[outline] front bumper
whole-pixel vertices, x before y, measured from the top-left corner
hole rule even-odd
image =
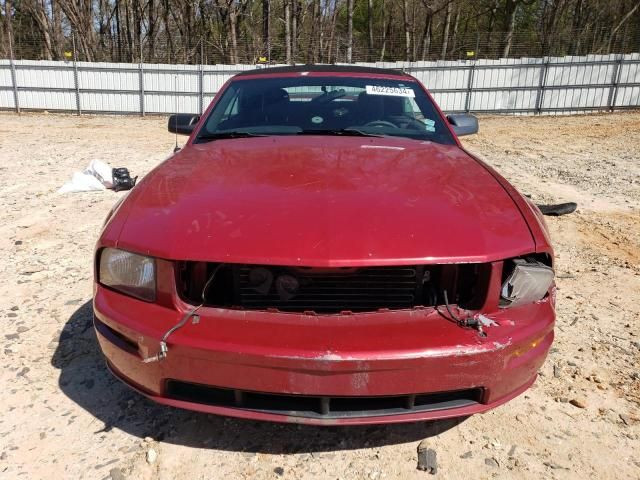
[[[460,328],[431,308],[346,315],[324,316],[202,308],[198,325],[190,323],[170,336],[168,357],[159,362],[144,364],[141,359],[156,354],[161,336],[182,317],[183,311],[145,303],[97,286],[94,299],[97,336],[110,368],[116,376],[141,393],[162,404],[217,414],[253,419],[325,425],[393,423],[464,416],[489,410],[520,394],[532,384],[553,340],[554,310],[550,300],[488,315],[500,326],[488,327],[484,339],[475,331]],[[480,392],[474,401],[439,403],[432,408],[403,408],[335,413],[330,408],[311,414],[298,410],[260,408],[243,402],[242,392],[279,395],[276,399],[379,399],[401,396],[411,398],[436,393],[445,395],[466,390]],[[174,395],[171,381],[235,392],[236,404],[209,399],[195,401]]]

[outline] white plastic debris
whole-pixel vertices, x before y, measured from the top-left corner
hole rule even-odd
[[[61,187],[58,191],[60,193],[68,193],[92,191],[105,190],[106,188],[97,178],[90,174],[79,172],[75,172],[72,177],[72,179]]]
[[[113,168],[108,164],[102,161],[98,160],[92,160],[89,165],[85,170],[84,173],[93,175],[95,177],[107,188],[113,188],[113,178],[112,174]]]
[[[68,193],[94,191],[104,190],[113,187],[112,167],[106,163],[99,160],[92,160],[83,172],[75,172],[71,180],[63,185],[58,191],[60,193]]]

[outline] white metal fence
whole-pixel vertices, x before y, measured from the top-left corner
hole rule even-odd
[[[362,65],[401,69],[415,76],[424,83],[445,112],[540,113],[556,113],[590,111],[607,111],[640,107],[640,53],[623,55],[593,55],[578,57],[557,57],[464,61],[375,63]],[[42,110],[84,113],[161,114],[177,112],[201,113],[227,79],[238,72],[256,67],[252,65],[180,65],[0,60],[0,109],[17,111]]]

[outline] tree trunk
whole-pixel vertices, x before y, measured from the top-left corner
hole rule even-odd
[[[140,0],[135,0],[134,8],[135,28],[135,40],[137,47],[136,55],[139,57],[139,62],[142,63],[144,58],[143,51],[142,35],[144,14],[143,7]]]
[[[415,61],[418,56],[418,49],[419,45],[416,39],[416,23],[415,19],[418,18],[418,14],[416,10],[417,8],[416,1],[412,2],[411,21],[411,59]]]
[[[348,21],[347,30],[347,54],[346,63],[352,63],[353,47],[353,6],[354,0],[347,0],[347,23]]]
[[[155,42],[156,14],[154,0],[148,0],[148,29],[147,33],[148,53],[148,61],[154,62],[155,56]]]
[[[238,17],[236,7],[232,6],[228,16],[229,20],[229,31],[231,39],[230,62],[233,64],[239,64],[238,53],[238,42],[237,29]]]
[[[165,26],[165,30],[167,37],[168,56],[164,57],[166,62],[171,64],[174,60],[174,44],[172,30],[170,27],[170,22],[169,18],[170,12],[170,4],[169,0],[164,0],[163,5],[163,22]]]
[[[517,5],[516,0],[507,0],[506,5],[505,17],[507,22],[506,29],[506,33],[504,41],[504,46],[502,54],[502,58],[508,58],[511,49],[515,27],[515,23],[517,11]]]
[[[116,32],[117,54],[117,62],[122,62],[122,35],[121,28],[120,13],[119,2],[116,2],[114,11],[116,26]]]
[[[331,58],[333,47],[334,40],[336,43],[336,53],[334,61],[337,61],[337,49],[338,51],[337,42],[335,38],[335,34],[337,19],[338,6],[337,4],[338,0],[334,0],[332,15],[329,40],[327,47],[327,61],[331,64]]]
[[[423,32],[422,41],[422,49],[421,60],[423,61],[427,60],[429,53],[431,41],[432,33],[432,27],[433,15],[430,10],[425,17],[425,24]]]
[[[382,23],[383,23],[382,27],[383,37],[381,49],[380,54],[380,62],[384,61],[386,52],[387,40],[390,34],[391,27],[393,19],[391,15],[387,19],[385,5],[385,0],[382,0],[382,10],[383,14]]]
[[[317,39],[316,30],[321,27],[319,24],[319,20],[321,12],[319,12],[319,0],[313,0],[311,6],[311,28],[309,37],[309,41],[307,45],[306,60],[307,63],[317,63],[316,49],[316,45]]]
[[[451,46],[450,51],[455,54],[456,49],[457,45],[457,38],[458,30],[460,15],[460,10],[459,6],[456,10],[456,11],[453,30],[451,42]]]
[[[267,53],[266,52],[267,59],[270,63],[271,57],[271,52],[270,29],[270,0],[262,0],[262,34],[263,48],[265,48]]]
[[[15,41],[13,36],[12,21],[12,11],[13,9],[12,0],[5,0],[4,11],[5,9],[5,16],[4,21],[6,34],[11,40],[12,45],[12,49],[15,49]],[[6,40],[3,37],[2,41],[3,45]]]
[[[581,40],[581,36],[579,32],[582,30],[583,10],[583,0],[577,0],[575,6],[573,16],[573,25],[574,35],[571,35],[571,42],[570,51],[571,55],[579,55],[580,46]]]
[[[133,54],[132,41],[132,36],[130,23],[131,17],[129,11],[129,2],[125,0],[124,4],[125,8],[125,29],[126,37],[127,41],[128,61],[132,63],[134,62]],[[81,41],[83,36],[80,36]]]
[[[184,21],[185,41],[183,41],[184,49],[184,63],[190,63],[191,49],[193,45],[193,27],[194,11],[191,0],[185,0]],[[230,31],[232,44],[231,57],[235,56],[237,62],[237,35],[234,35],[234,32]],[[231,12],[229,12],[229,21],[232,22],[231,17]],[[230,30],[235,30],[235,25],[233,28],[230,24]]]
[[[452,0],[447,3],[446,11],[446,15],[444,27],[443,36],[441,55],[442,60],[446,59],[448,48],[448,40],[451,21],[452,12],[453,4],[453,0]]]
[[[52,18],[53,28],[53,41],[55,53],[54,56],[57,60],[58,59],[62,58],[63,54],[64,42],[64,38],[62,28],[62,14],[60,10],[59,2],[57,0],[53,0],[51,3]]]
[[[322,8],[322,2],[319,0],[315,0],[318,5],[318,16],[320,20],[318,22],[318,29],[317,36],[316,51],[314,54],[314,61],[319,62],[323,62],[322,54],[324,47],[324,16]]]
[[[367,7],[367,17],[368,25],[367,23],[368,31],[368,52],[367,57],[368,61],[372,61],[373,59],[374,42],[373,25],[373,0],[368,0]]]
[[[291,39],[291,19],[290,0],[284,0],[284,5],[285,27],[285,40],[286,64],[292,64]]]
[[[409,18],[409,11],[408,0],[403,0],[402,6],[403,20],[403,25],[405,40],[405,54],[404,56],[406,61],[411,61],[411,38]]]
[[[500,0],[495,0],[490,12],[489,22],[487,32],[486,42],[487,48],[489,55],[493,55],[493,51],[491,43],[492,39],[492,35],[494,28],[497,10],[500,4]],[[477,52],[476,57],[477,59]]]
[[[297,54],[298,25],[298,0],[292,0],[292,11],[291,20],[292,24],[291,33],[291,57],[292,55],[291,63],[296,64]]]

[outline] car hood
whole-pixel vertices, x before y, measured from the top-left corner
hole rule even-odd
[[[512,199],[489,171],[457,146],[395,138],[315,136],[277,136],[223,140],[188,146],[152,171],[134,190],[118,214],[127,217],[113,223],[122,227],[117,241],[118,247],[167,259],[244,263],[316,266],[379,265],[450,262],[482,262],[519,255],[534,250],[534,243],[527,225]]]

